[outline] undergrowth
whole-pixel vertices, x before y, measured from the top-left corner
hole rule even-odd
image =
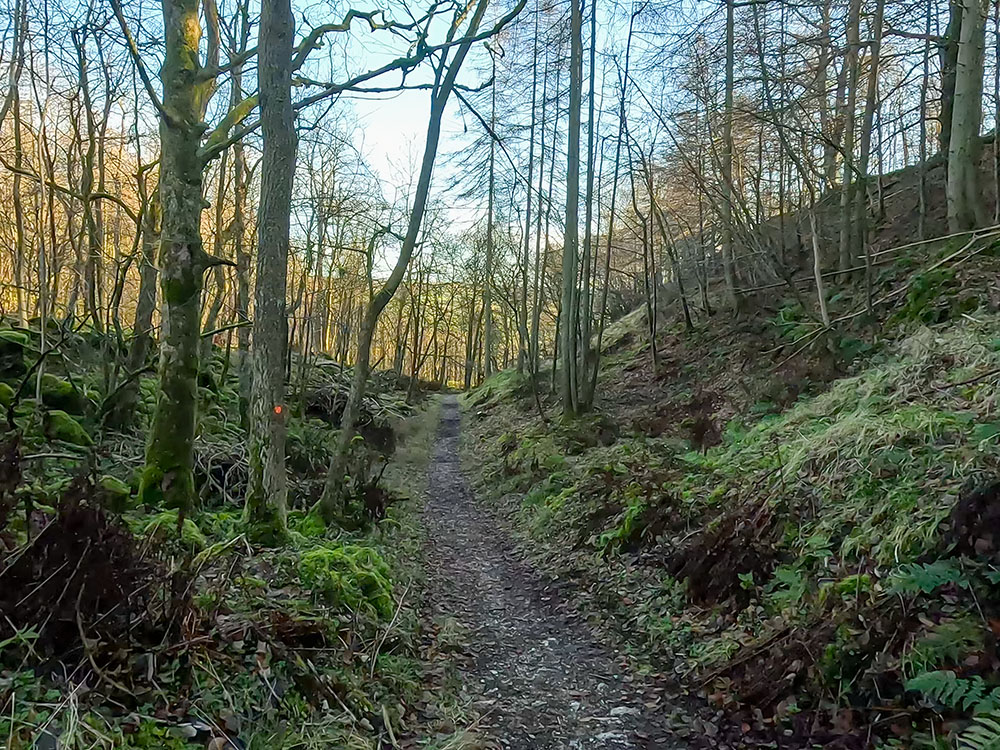
[[[680,673],[703,680],[712,699],[738,711],[742,705],[764,710],[764,723],[785,721],[807,709],[830,719],[838,706],[901,706],[924,694],[924,710],[983,715],[959,738],[966,747],[987,747],[1000,675],[992,657],[1000,605],[993,526],[1000,515],[1000,493],[993,488],[1000,475],[1000,416],[997,412],[1000,316],[943,314],[950,324],[927,327],[909,317],[904,303],[897,316],[910,331],[893,344],[866,350],[866,363],[814,395],[804,394],[786,408],[745,406],[721,428],[717,446],[694,445],[681,429],[655,436],[632,431],[610,444],[580,448],[579,434],[592,428],[581,421],[538,423],[516,379],[496,380],[468,399],[466,457],[483,493],[501,502],[536,548],[539,563],[558,572],[586,572],[588,600],[628,636],[636,653],[671,664]],[[931,294],[950,280],[935,278],[930,286],[915,285],[910,296]],[[928,728],[918,721],[904,732],[913,740]],[[616,359],[602,375],[602,383],[615,382]],[[691,387],[686,375],[673,391]]]
[[[250,544],[242,510],[248,471],[238,378],[219,351],[207,360],[200,384],[195,469],[200,505],[190,513],[142,505],[136,498],[137,477],[143,463],[142,440],[156,398],[153,378],[140,377],[130,425],[113,425],[100,415],[103,383],[83,338],[70,340],[74,356],[45,374],[42,404],[23,397],[14,409],[15,430],[0,433],[0,744],[12,750],[29,747],[168,749],[241,746],[254,749],[339,747],[366,750],[425,730],[438,737],[460,737],[467,709],[442,690],[437,711],[427,709],[419,611],[421,529],[418,516],[437,404],[415,414],[391,380],[376,375],[365,407],[361,442],[366,499],[355,504],[367,514],[376,484],[378,507],[349,530],[329,528],[309,510],[322,484],[336,433],[338,413],[350,382],[350,371],[318,367],[292,401],[288,423],[289,539],[283,547],[267,548]],[[33,355],[31,331],[11,332],[26,363]],[[9,406],[17,382],[0,390]]]

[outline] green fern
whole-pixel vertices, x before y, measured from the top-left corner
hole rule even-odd
[[[939,560],[932,563],[919,564],[915,563],[903,564],[893,571],[889,587],[895,593],[915,594],[920,593],[930,593],[942,586],[955,583],[962,587],[968,587],[968,579],[961,568],[954,560]]]
[[[991,691],[979,675],[967,679],[958,677],[952,670],[939,670],[922,673],[906,682],[906,689],[920,692],[928,698],[953,709],[969,711],[978,716],[992,714],[1000,709],[1000,687],[994,687]]]
[[[968,616],[962,616],[942,621],[923,633],[902,656],[900,662],[905,674],[915,675],[944,667],[958,664],[969,655],[981,651],[984,647],[984,629],[980,622]]]
[[[982,715],[976,717],[973,724],[960,735],[958,745],[961,750],[1000,750],[1000,714],[994,712]]]

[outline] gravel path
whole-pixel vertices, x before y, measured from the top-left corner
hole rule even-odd
[[[459,667],[465,689],[476,698],[477,708],[485,715],[484,730],[495,747],[513,750],[613,750],[639,748],[673,750],[689,746],[669,733],[669,709],[656,688],[627,673],[622,658],[600,644],[582,621],[574,617],[555,591],[517,557],[514,545],[489,512],[476,503],[462,474],[459,457],[460,414],[455,397],[446,397],[429,478],[429,496],[425,512],[428,546],[428,594],[432,617],[452,617],[468,632],[465,646],[472,658]]]

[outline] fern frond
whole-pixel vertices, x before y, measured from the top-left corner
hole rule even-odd
[[[958,678],[954,671],[946,670],[938,670],[920,673],[906,682],[905,686],[907,690],[913,690],[921,693],[928,698],[952,708],[959,707],[961,701],[966,695],[968,691],[968,681]]]
[[[961,750],[1000,750],[1000,714],[991,713],[976,717],[973,724],[960,735],[958,745]]]
[[[968,579],[958,564],[951,560],[939,560],[932,563],[911,563],[901,565],[893,571],[890,581],[889,588],[892,592],[913,594],[920,593],[929,593],[946,584],[956,583],[963,587],[968,586]]]
[[[960,703],[961,707],[966,710],[972,710],[978,707],[986,691],[986,685],[981,676],[977,675],[966,681],[966,692],[961,698]],[[978,713],[985,713],[988,711],[981,711]]]
[[[1000,712],[1000,688],[994,688],[981,699],[973,708],[975,714],[981,714],[996,713]]]

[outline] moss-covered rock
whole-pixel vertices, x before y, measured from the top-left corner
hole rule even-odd
[[[204,549],[207,545],[207,540],[196,523],[191,518],[185,518],[180,525],[178,510],[170,509],[157,514],[145,522],[138,531],[145,536],[155,537],[166,543],[172,543],[192,551],[198,551]]]
[[[128,484],[110,475],[105,475],[100,478],[97,488],[99,500],[103,506],[115,512],[120,513],[127,509],[131,495],[131,490]]]
[[[42,375],[41,384],[41,394],[43,404],[51,409],[61,410],[70,414],[83,415],[86,402],[85,396],[72,385],[69,381],[48,373]]]
[[[0,329],[0,380],[10,380],[22,377],[27,371],[27,366],[25,362],[25,354],[30,344],[28,334],[10,329]]]
[[[374,548],[348,544],[339,547],[318,546],[301,554],[299,572],[302,583],[311,588],[332,604],[354,612],[372,614],[384,620],[391,619],[394,609],[389,567]]]
[[[43,423],[44,435],[51,440],[56,440],[83,447],[91,446],[93,442],[86,430],[76,419],[64,411],[53,408],[45,413]]]

